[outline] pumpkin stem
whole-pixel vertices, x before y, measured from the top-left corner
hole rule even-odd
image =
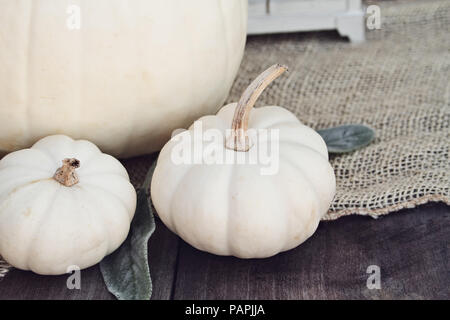
[[[80,167],[80,162],[78,159],[72,158],[67,158],[63,160],[62,161],[63,165],[59,168],[58,168],[53,177],[54,179],[63,185],[67,187],[71,187],[79,182],[79,178],[74,170]]]
[[[232,132],[226,142],[226,148],[237,151],[243,151],[245,152],[249,150],[251,146],[251,142],[247,134],[249,118],[250,112],[256,101],[265,88],[273,81],[288,69],[287,67],[279,64],[275,64],[259,75],[247,88],[242,95],[239,101],[235,111],[232,123]]]

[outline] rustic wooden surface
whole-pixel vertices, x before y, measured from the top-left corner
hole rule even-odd
[[[158,221],[157,230],[150,240],[149,255],[154,288],[152,299],[395,299],[450,299],[449,255],[450,233],[450,207],[443,204],[428,204],[414,209],[404,210],[375,220],[371,218],[358,216],[345,217],[333,222],[322,222],[313,237],[296,249],[262,260],[241,260],[230,257],[219,257],[198,251],[177,238]],[[66,286],[67,276],[46,277],[13,269],[0,284],[0,299],[113,299],[104,286],[99,269],[95,266],[81,272],[81,290],[69,290]],[[370,290],[365,286],[368,276],[366,272],[368,265],[378,265],[381,269],[381,290]]]

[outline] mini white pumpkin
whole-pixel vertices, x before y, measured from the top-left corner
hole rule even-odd
[[[275,106],[262,107],[250,112],[257,98],[268,84],[286,70],[284,66],[276,65],[268,69],[255,80],[244,93],[238,104],[230,104],[222,108],[216,116],[204,116],[188,130],[174,136],[162,149],[153,176],[151,188],[152,200],[159,216],[166,226],[196,248],[219,255],[231,255],[242,258],[264,258],[298,246],[314,233],[322,216],[326,213],[335,193],[335,178],[333,170],[328,161],[328,154],[325,142],[314,130],[304,125],[288,110]],[[265,166],[262,162],[251,163],[250,159],[257,160],[258,152],[269,142],[274,142],[279,151],[277,173],[261,175]],[[193,151],[193,157],[198,156],[198,148],[204,149],[203,161],[179,161],[177,154],[182,150]],[[216,140],[196,134],[195,126],[200,124],[204,132],[210,128],[222,133],[223,140]],[[226,160],[245,155],[249,160],[240,164],[235,162],[230,164],[206,160],[222,153]],[[274,130],[279,133],[278,139],[261,133]],[[249,129],[268,129],[251,137]],[[182,148],[187,140],[187,149]]]
[[[103,153],[91,142],[84,140],[76,141],[64,135],[55,135],[41,139],[30,148],[10,153],[0,161],[0,255],[12,265],[20,269],[33,271],[39,274],[53,275],[66,273],[69,266],[77,266],[81,269],[97,264],[105,256],[117,249],[127,236],[136,206],[136,193],[122,164],[111,156]]]

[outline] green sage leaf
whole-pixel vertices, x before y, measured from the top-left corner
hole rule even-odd
[[[353,151],[362,148],[366,146],[374,139],[375,135],[374,130],[364,125],[350,124],[352,125],[344,125],[336,127],[325,129],[317,130],[324,140],[327,146],[329,153],[344,153]]]
[[[115,251],[103,259],[100,264],[100,267],[104,281],[109,291],[120,300],[149,300],[152,292],[152,285],[149,268],[147,243],[155,228],[155,224],[152,206],[149,200],[149,191],[151,180],[156,163],[156,160],[148,172],[142,187],[137,192],[137,205],[135,214],[130,229],[128,236],[122,245]]]

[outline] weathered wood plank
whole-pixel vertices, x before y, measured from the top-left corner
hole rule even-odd
[[[0,300],[5,299],[97,299],[115,299],[107,290],[105,286],[98,266],[96,266],[81,271],[81,290],[68,290],[66,284],[68,275],[58,276],[41,276],[28,272],[17,270],[12,270],[0,283]],[[174,275],[175,271],[178,246],[178,238],[173,234],[157,219],[155,232],[149,242],[149,249],[150,271],[152,276],[153,286],[153,292],[152,299],[169,299],[171,294]]]
[[[306,299],[323,298],[350,299],[369,298],[378,299],[401,298],[449,298],[448,272],[449,268],[448,245],[450,241],[450,208],[439,203],[400,212],[375,220],[363,217],[348,217],[332,222],[322,223],[317,232],[311,239],[296,249],[265,260],[241,260],[230,257],[219,257],[198,251],[182,242],[179,256],[177,278],[173,292],[174,299]],[[67,290],[66,285],[67,276],[53,277],[44,277],[17,270],[12,271],[0,284],[0,299],[113,299],[104,286],[98,266],[82,271],[82,290]],[[157,230],[151,239],[149,249],[151,271],[154,285],[153,299],[169,299],[171,295],[177,253],[178,239],[157,220]],[[366,286],[366,268],[373,263],[381,267],[381,290],[368,290]]]
[[[415,298],[420,299],[441,298],[450,299],[449,286],[449,263],[448,248],[450,241],[450,208],[442,204],[429,204],[415,209],[405,210],[375,220],[371,218],[358,216],[345,217],[336,221],[321,223],[315,235],[300,247],[268,259],[256,260],[241,260],[230,257],[220,257],[201,252],[183,242],[180,246],[178,269],[174,292],[174,299],[368,299]],[[366,285],[369,276],[366,272],[369,265],[378,265],[381,269],[381,290],[369,290]]]

